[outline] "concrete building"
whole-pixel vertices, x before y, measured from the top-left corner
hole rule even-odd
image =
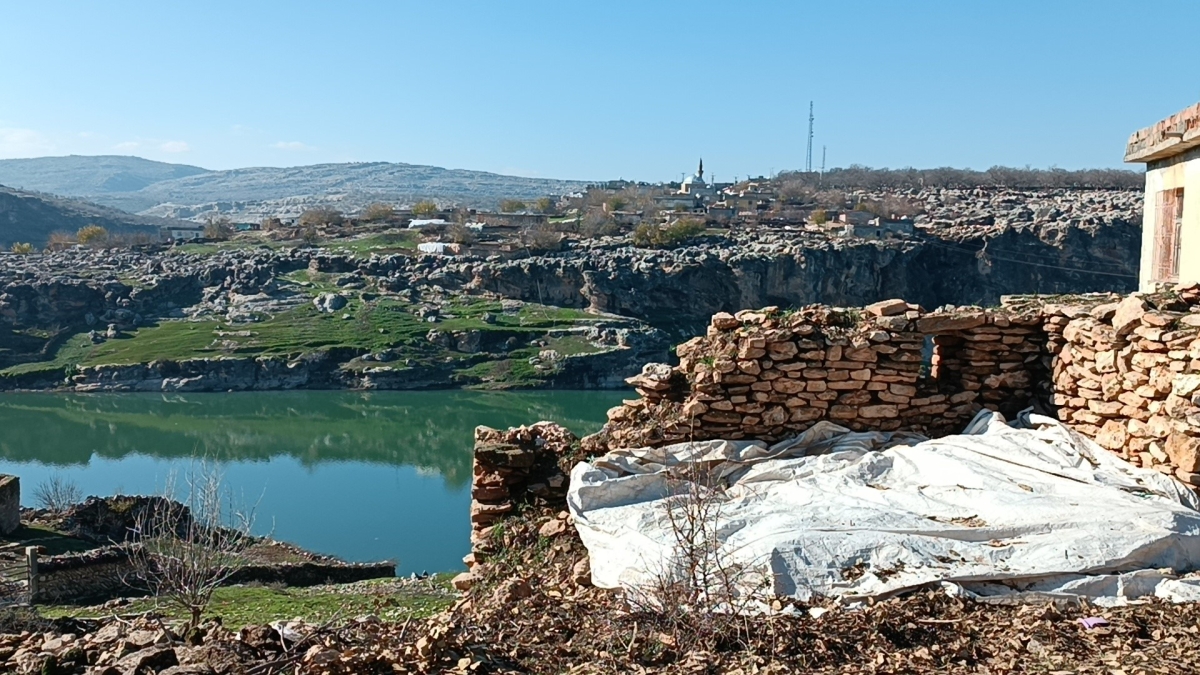
[[[160,231],[161,237],[174,241],[185,241],[199,239],[203,238],[205,226],[201,224],[189,224],[181,222],[161,227]]]
[[[1146,177],[1139,287],[1146,292],[1161,284],[1186,284],[1200,281],[1200,102],[1149,127],[1137,131],[1129,138],[1124,161],[1146,164]]]

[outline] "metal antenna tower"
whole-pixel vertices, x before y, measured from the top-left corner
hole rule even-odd
[[[821,173],[823,177],[825,171],[826,165],[826,146],[822,145],[822,150]]]
[[[810,100],[810,109],[808,135],[806,165],[806,172],[811,174],[812,170],[813,131],[814,116],[813,113],[813,102]]]

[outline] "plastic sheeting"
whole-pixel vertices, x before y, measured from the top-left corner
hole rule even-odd
[[[711,441],[617,451],[573,468],[568,502],[575,524],[590,554],[593,583],[601,587],[644,591],[659,582],[685,548],[667,509],[707,503],[705,535],[725,567],[758,572],[745,578],[767,579],[769,593],[806,600],[822,597],[863,600],[939,582],[951,591],[974,596],[1026,594],[1088,597],[1112,604],[1152,594],[1177,600],[1200,600],[1200,582],[1177,576],[1200,568],[1200,514],[1195,494],[1167,475],[1133,466],[1052,419],[1031,414],[1010,427],[999,414],[983,411],[963,434],[932,440],[911,434],[856,432],[822,421],[794,439],[770,446],[760,442]]]

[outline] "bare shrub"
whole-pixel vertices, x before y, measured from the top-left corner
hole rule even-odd
[[[83,491],[77,483],[59,474],[54,474],[37,485],[33,492],[34,501],[41,508],[57,513],[65,511],[70,507],[83,501]]]
[[[711,465],[696,458],[671,467],[668,476],[670,494],[662,503],[662,512],[669,529],[671,551],[647,585],[628,596],[632,609],[652,615],[679,644],[693,644],[703,649],[715,649],[718,644],[745,640],[749,637],[748,618],[767,598],[770,580],[747,565],[730,562],[721,551],[720,520],[729,501],[724,480],[711,470]]]
[[[555,200],[549,197],[543,197],[536,200],[535,207],[538,212],[544,214],[552,214],[556,209],[556,204]]]
[[[526,204],[522,201],[514,199],[505,199],[500,202],[500,210],[504,213],[513,213],[526,210]]]
[[[236,505],[231,492],[224,484],[222,474],[213,465],[202,463],[191,467],[184,479],[185,494],[177,495],[175,476],[169,478],[162,500],[157,500],[154,507],[145,509],[137,518],[136,530],[141,536],[128,546],[134,573],[133,583],[141,584],[156,597],[182,608],[189,616],[189,628],[197,626],[215,591],[246,563],[246,553],[256,540],[251,534],[255,512]]]
[[[619,234],[621,231],[620,227],[614,219],[609,214],[598,211],[589,211],[579,222],[578,232],[585,237],[593,238],[603,236],[613,236]]]
[[[471,244],[476,242],[478,238],[477,233],[465,224],[456,223],[448,226],[446,230],[446,236],[452,243],[465,244]]]
[[[16,242],[11,245],[10,250],[13,254],[27,255],[33,253],[33,247],[31,243],[24,243]]]
[[[227,240],[233,236],[234,232],[234,228],[231,220],[227,217],[220,217],[218,218],[210,217],[207,222],[204,229],[204,235],[206,239],[221,241]]]
[[[812,222],[819,225],[828,222],[828,215],[826,209],[816,209],[809,214]]]
[[[362,219],[368,222],[383,222],[391,220],[395,215],[395,208],[389,204],[377,202],[369,205],[365,208],[362,215]]]
[[[542,224],[523,228],[518,235],[522,246],[531,251],[541,252],[558,250],[562,247],[563,235],[548,224]]]
[[[284,225],[281,219],[277,217],[266,217],[260,223],[260,228],[264,231],[270,232],[283,229]]]
[[[75,239],[73,235],[69,233],[58,231],[60,232],[53,232],[49,235],[47,247],[48,250],[63,250],[75,244]]]
[[[342,213],[336,209],[325,207],[320,207],[307,210],[300,215],[299,220],[299,225],[304,226],[320,227],[323,226],[340,226],[344,221],[344,217]]]

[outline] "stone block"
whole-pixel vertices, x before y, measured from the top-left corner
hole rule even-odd
[[[1187,472],[1195,472],[1200,471],[1200,438],[1176,432],[1170,434],[1167,438],[1164,448],[1172,463],[1177,469]]]
[[[890,299],[874,303],[865,307],[864,312],[872,316],[879,317],[885,317],[905,314],[908,309],[908,305],[904,300],[898,299]]]

